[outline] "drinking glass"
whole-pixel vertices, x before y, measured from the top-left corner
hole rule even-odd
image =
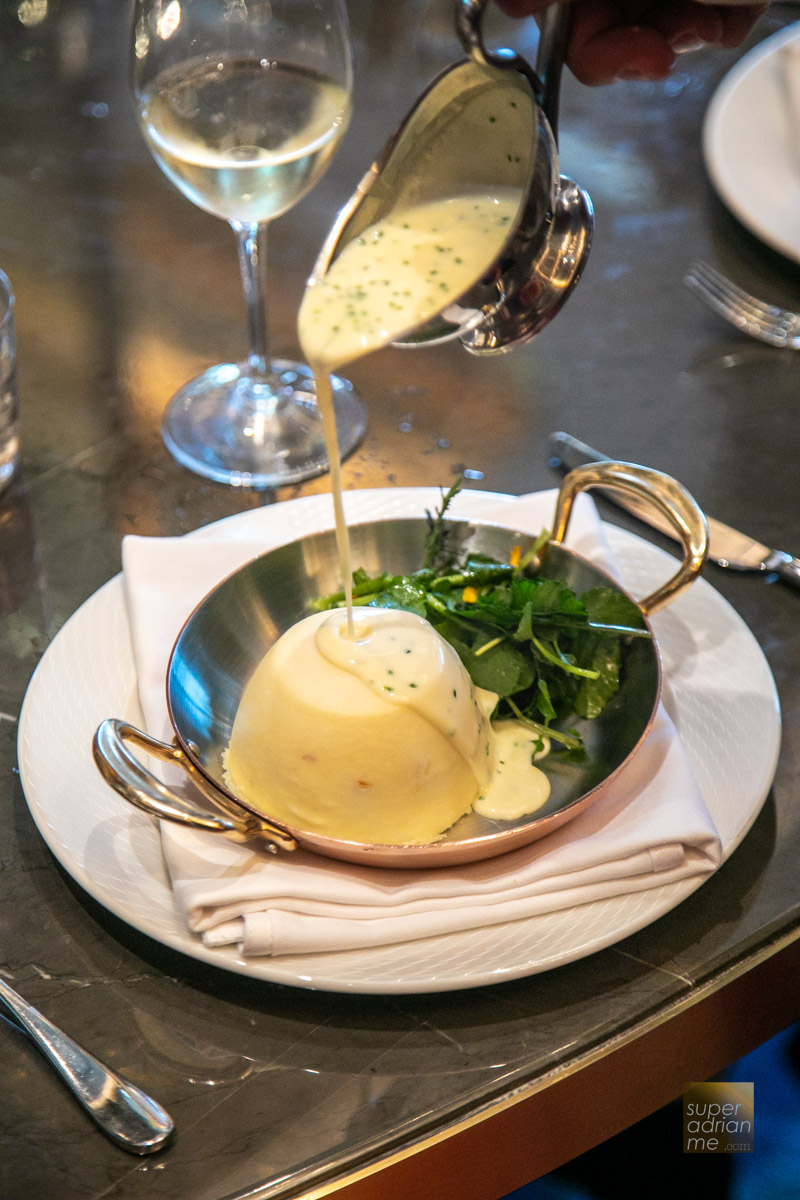
[[[352,92],[352,61],[344,0],[137,0],[132,49],[132,86],[141,127],[152,154],[168,178],[196,205],[228,221],[237,236],[251,347],[246,361],[213,366],[185,385],[169,402],[162,424],[163,438],[176,460],[197,473],[231,485],[271,488],[317,475],[328,467],[312,372],[302,363],[271,359],[268,351],[265,282],[266,229],[269,222],[289,209],[314,186],[326,168],[348,123]],[[365,410],[349,381],[334,378],[335,411],[342,455],[356,446],[365,429]]]

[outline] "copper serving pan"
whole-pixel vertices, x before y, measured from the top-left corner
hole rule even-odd
[[[189,617],[173,647],[166,679],[168,708],[175,735],[172,743],[161,742],[121,720],[109,719],[100,725],[93,742],[94,759],[107,782],[130,802],[151,815],[243,841],[254,839],[272,853],[304,848],[332,858],[379,866],[416,868],[459,864],[496,856],[540,838],[575,817],[601,796],[605,787],[620,774],[646,738],[657,709],[661,685],[661,664],[655,639],[634,638],[627,647],[621,689],[595,721],[570,721],[581,729],[588,749],[585,763],[547,767],[552,789],[548,802],[534,814],[505,823],[472,814],[463,817],[436,843],[409,846],[362,843],[336,839],[275,822],[228,791],[223,776],[222,758],[244,687],[269,647],[288,627],[309,613],[311,601],[340,587],[338,559],[333,531],[305,537],[251,561],[217,586]],[[670,477],[632,464],[610,462],[577,468],[565,477],[558,497],[551,539],[542,557],[541,575],[566,581],[578,594],[597,585],[623,590],[610,576],[562,544],[576,494],[591,487],[617,488],[648,499],[671,520],[684,545],[684,559],[674,577],[638,603],[645,620],[679,594],[699,574],[707,552],[706,519],[690,495]],[[394,519],[351,526],[353,561],[368,571],[411,572],[421,564],[427,527],[425,519]],[[507,561],[513,546],[530,544],[530,536],[493,524],[451,522],[460,546]],[[181,767],[195,787],[180,794],[153,775],[132,751],[132,746]]]

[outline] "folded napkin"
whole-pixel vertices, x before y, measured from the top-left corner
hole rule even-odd
[[[189,926],[210,946],[235,944],[245,956],[300,954],[386,945],[543,914],[712,872],[721,860],[720,842],[671,721],[662,705],[644,747],[590,809],[544,839],[495,859],[459,867],[409,871],[350,865],[300,851],[272,856],[251,845],[234,844],[219,836],[161,822],[164,853],[176,900]],[[242,564],[280,543],[269,532],[269,510],[265,510],[263,536],[237,540],[220,531],[219,537],[155,538],[127,537],[123,543],[123,574],[141,704],[147,729],[157,737],[170,737],[164,685],[168,655],[184,619],[213,585]],[[521,497],[481,516],[535,534],[552,521],[555,491]],[[583,494],[574,508],[568,544],[608,569],[613,567],[593,502]]]

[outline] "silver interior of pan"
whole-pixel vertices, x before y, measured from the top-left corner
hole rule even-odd
[[[242,693],[255,668],[279,635],[311,611],[313,600],[340,588],[340,568],[333,531],[310,536],[257,558],[216,587],[189,618],[174,646],[167,677],[167,697],[171,719],[180,744],[203,774],[229,796],[223,773],[223,758]],[[587,751],[584,761],[562,761],[554,753],[546,762],[552,792],[546,804],[534,814],[505,823],[470,814],[461,819],[435,845],[441,849],[454,843],[490,840],[498,845],[471,858],[502,852],[562,823],[567,809],[583,807],[587,797],[621,767],[644,738],[654,715],[660,691],[660,668],[655,641],[633,638],[625,653],[623,684],[598,719],[591,721],[574,719],[567,723],[582,732]],[[352,561],[369,572],[410,573],[421,566],[428,527],[425,519],[396,519],[351,526]],[[507,561],[514,545],[528,546],[531,536],[492,525],[449,522],[454,546]],[[578,594],[597,586],[620,587],[603,572],[561,545],[550,545],[542,569],[542,576],[563,580]]]

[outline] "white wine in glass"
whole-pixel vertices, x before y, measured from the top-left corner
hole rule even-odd
[[[268,348],[265,279],[266,227],[305,195],[322,176],[348,124],[352,95],[352,64],[344,0],[137,0],[132,53],[133,90],[141,126],[150,150],[166,175],[194,204],[228,221],[236,233],[248,316],[250,352],[246,362],[215,365],[184,386],[169,402],[162,425],[164,440],[177,460],[195,472],[232,485],[273,488],[316,475],[329,468],[313,377],[306,364],[271,359]],[[334,379],[334,400],[341,451],[344,455],[357,444],[365,430],[365,410],[348,381]]]

